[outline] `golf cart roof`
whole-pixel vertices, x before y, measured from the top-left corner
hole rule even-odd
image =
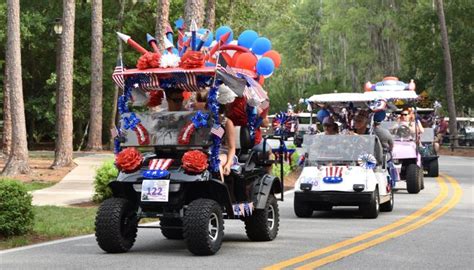
[[[387,99],[385,100],[395,99],[410,100],[418,98],[418,96],[415,91],[368,91],[370,92],[358,93],[339,93],[325,94],[315,95],[311,96],[308,100],[314,103],[338,103],[353,102],[355,103],[360,102],[360,103],[372,101],[380,99]]]

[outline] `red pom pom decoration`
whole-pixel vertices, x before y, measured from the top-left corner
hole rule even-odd
[[[137,62],[137,68],[140,69],[154,68],[159,67],[160,61],[160,54],[156,53],[147,52],[140,57]]]
[[[185,69],[190,69],[203,67],[205,63],[205,58],[204,54],[198,51],[194,51],[188,50],[181,58],[180,67],[184,68]]]
[[[141,168],[140,167],[143,159],[141,153],[135,148],[126,148],[117,155],[115,159],[115,163],[119,170],[126,173],[131,173],[136,171]]]
[[[206,154],[198,150],[193,150],[185,153],[182,158],[182,166],[185,171],[189,173],[200,173],[207,169],[208,167],[208,158]]]
[[[155,107],[161,105],[164,95],[163,91],[160,90],[156,91],[155,90],[153,91],[147,92],[149,93],[149,97],[148,101],[146,105],[148,107]]]

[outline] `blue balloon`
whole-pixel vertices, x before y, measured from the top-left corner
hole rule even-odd
[[[209,47],[213,41],[214,36],[213,35],[212,31],[210,31],[208,37],[207,41],[204,43],[204,47]],[[199,33],[201,35],[205,34],[205,32],[209,29],[207,29],[202,28],[197,31],[197,33]]]
[[[324,119],[325,118],[329,116],[330,116],[330,114],[327,110],[323,109],[319,110],[321,111],[318,111],[317,115],[317,119],[322,123]]]
[[[269,75],[274,71],[274,67],[275,67],[272,59],[267,57],[263,57],[257,62],[256,67],[257,73],[264,76]]]
[[[384,111],[378,111],[380,112],[376,112],[374,115],[374,118],[373,118],[375,122],[380,122],[384,121],[384,120],[386,116],[386,112]]]
[[[242,32],[238,38],[238,45],[250,49],[252,46],[254,42],[258,37],[258,33],[252,30],[244,30],[246,31]]]
[[[222,35],[227,34],[225,33],[230,32],[230,36],[229,37],[225,43],[227,44],[231,42],[233,39],[233,32],[231,28],[227,26],[222,26],[218,28],[216,32],[216,41],[219,41]]]
[[[261,38],[257,38],[252,45],[252,49],[251,47],[252,52],[256,54],[257,55],[262,55],[266,52],[272,49],[272,45],[270,41],[270,40],[264,37],[259,37]]]

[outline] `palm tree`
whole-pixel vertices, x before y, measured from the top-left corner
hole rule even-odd
[[[52,168],[56,168],[69,166],[72,164],[73,148],[73,119],[72,115],[73,91],[73,71],[74,49],[74,35],[75,13],[75,0],[63,0],[63,16],[62,20],[63,24],[63,31],[61,45],[61,50],[59,74],[58,100],[57,107],[57,134],[55,152],[55,159],[52,165]]]
[[[207,2],[205,10],[205,17],[204,26],[213,31],[215,27],[215,16],[216,0],[207,0]]]
[[[164,49],[164,44],[163,37],[166,33],[165,32],[166,27],[169,23],[169,13],[170,1],[168,0],[157,0],[157,8],[156,12],[157,14],[155,30],[155,35],[157,39],[158,47],[158,48],[163,49]]]
[[[444,64],[445,70],[445,82],[447,103],[448,107],[449,121],[449,129],[452,141],[452,146],[458,146],[457,135],[458,135],[457,128],[456,113],[456,109],[454,100],[453,81],[452,65],[450,52],[448,35],[447,31],[445,18],[443,4],[443,0],[436,0],[437,13],[439,20],[441,36],[443,51]]]
[[[92,22],[91,66],[91,84],[90,107],[90,126],[87,149],[92,150],[102,150],[102,100],[103,86],[102,82],[103,74],[103,58],[102,50],[103,46],[102,39],[103,34],[102,11],[102,0],[92,0]]]
[[[28,162],[28,153],[26,133],[26,125],[24,109],[22,81],[21,53],[20,36],[20,4],[19,0],[7,0],[7,42],[6,55],[7,83],[9,90],[10,104],[15,104],[15,106],[11,106],[12,136],[11,149],[9,157],[2,174],[3,176],[14,175],[20,173],[24,174],[29,173],[30,169]]]
[[[184,17],[185,23],[189,30],[189,28],[193,19],[194,19],[198,27],[202,26],[204,15],[204,7],[203,0],[187,0],[186,2],[185,9],[185,13]]]

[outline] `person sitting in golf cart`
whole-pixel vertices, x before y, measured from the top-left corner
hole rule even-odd
[[[163,91],[165,91],[166,100],[168,105],[168,111],[184,111],[185,109],[183,104],[184,98],[183,94],[184,90],[179,88],[167,88]]]
[[[405,126],[409,128],[410,130],[410,135],[414,137],[416,134],[416,130],[418,130],[418,134],[424,133],[423,132],[423,128],[421,122],[417,119],[416,118],[413,112],[407,109],[404,109],[397,120],[400,126]],[[417,127],[414,126],[417,125]]]
[[[369,134],[369,129],[367,126],[369,121],[368,116],[369,118],[369,114],[368,111],[364,110],[360,110],[355,114],[354,119],[354,131],[352,131],[356,134],[361,135]]]
[[[320,134],[329,135],[335,135],[339,134],[339,128],[337,124],[331,116],[326,116],[328,117],[325,117],[322,123],[324,132]]]

